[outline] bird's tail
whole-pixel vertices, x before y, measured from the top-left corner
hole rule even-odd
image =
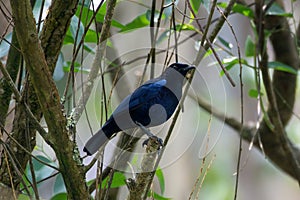
[[[96,134],[91,137],[85,145],[83,151],[87,153],[88,156],[92,155],[99,150],[100,147],[107,143],[110,138],[110,136],[109,138],[101,128]]]

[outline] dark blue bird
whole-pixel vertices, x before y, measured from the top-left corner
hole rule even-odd
[[[167,121],[173,114],[182,96],[182,87],[187,73],[195,67],[186,64],[174,63],[167,68],[162,74],[162,75],[154,79],[149,80],[139,87],[131,94],[126,97],[115,110],[107,121],[97,133],[89,139],[84,148],[83,151],[90,155],[94,154],[101,146],[114,136],[114,134],[122,130],[139,127],[139,126],[150,127],[160,125]]]

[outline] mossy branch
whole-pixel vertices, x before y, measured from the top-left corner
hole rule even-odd
[[[71,140],[70,142],[67,127],[67,122],[63,112],[61,111],[60,98],[58,92],[45,58],[44,52],[41,46],[36,28],[36,24],[33,16],[31,6],[28,0],[21,1],[11,0],[11,4],[14,22],[18,39],[21,49],[32,84],[38,98],[38,101],[45,118],[49,131],[49,138],[50,144],[56,154],[59,163],[59,167],[65,182],[66,188],[70,199],[89,199],[89,196],[85,182],[85,174],[79,160],[74,154],[74,144]]]

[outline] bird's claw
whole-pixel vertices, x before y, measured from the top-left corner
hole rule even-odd
[[[139,122],[135,122],[140,128],[148,137],[149,138],[145,140],[142,144],[143,147],[147,146],[147,148],[152,148],[149,146],[154,146],[156,147],[157,145],[157,150],[160,150],[163,146],[163,140],[160,138],[151,133],[149,130],[140,123]]]
[[[160,150],[163,146],[163,140],[160,138],[154,135],[150,137],[143,142],[142,145],[144,147],[149,145],[150,141],[152,142],[156,142],[154,143],[158,145],[157,151],[158,150]]]

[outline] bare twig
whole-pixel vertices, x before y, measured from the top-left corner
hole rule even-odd
[[[202,166],[200,167],[200,171],[198,176],[195,182],[191,193],[190,192],[189,200],[191,200],[193,195],[196,190],[198,184],[200,180],[200,178],[203,173],[204,168],[206,160],[207,157],[208,156],[204,156],[202,160]],[[206,155],[206,152],[207,154],[209,150],[208,148],[209,144],[209,140],[211,131],[210,126],[211,128],[211,123],[212,115],[211,115],[208,122],[207,138],[206,143],[205,150],[205,154]],[[196,194],[198,196],[198,195],[200,192],[201,186],[204,180],[205,176],[205,175],[204,175],[201,182],[199,188],[198,186],[198,190]],[[207,173],[207,169],[205,172],[205,174]],[[199,199],[198,197],[196,198],[194,199]]]
[[[207,49],[210,48],[212,51],[216,59],[224,73],[229,81],[234,88],[235,86],[235,84],[233,80],[229,74],[227,70],[224,66],[222,62],[216,52],[212,45],[213,38],[212,40],[211,36],[210,38],[203,37],[202,40],[201,44],[203,43],[204,45],[203,39],[206,43],[206,45],[201,47],[199,51],[195,60],[193,64],[196,66],[199,64],[203,57]],[[187,1],[190,10],[194,17],[196,17],[196,13],[193,10],[189,1]],[[223,26],[225,19],[223,19],[225,15],[225,18],[229,13],[226,15],[225,11],[224,13],[225,14],[221,16],[219,22],[222,21],[223,21],[222,26]],[[196,22],[201,32],[203,33],[203,29],[198,20],[196,20]],[[226,9],[231,6],[231,2],[229,2],[227,7]],[[214,29],[219,28],[221,27],[217,27]]]
[[[223,15],[223,12],[217,6],[217,8],[220,13],[224,18],[230,29],[235,40],[237,47],[237,51],[239,63],[240,71],[239,75],[240,83],[240,108],[241,120],[240,118],[241,127],[243,127],[244,121],[244,99],[243,81],[243,71],[241,54],[240,47],[237,37],[234,30],[232,26],[227,19],[227,17]],[[242,129],[238,130],[237,130],[240,134],[239,144],[238,159],[236,169],[237,170],[236,175],[235,190],[234,195],[234,199],[237,199],[238,187],[239,180],[239,176],[242,152],[242,139],[243,141],[242,133]]]
[[[16,98],[17,102],[21,102],[21,95],[15,86],[14,83],[6,69],[4,67],[1,61],[0,63],[0,70],[2,73],[8,84],[10,88],[13,92]],[[45,136],[45,137],[47,136],[47,132],[45,131],[43,127],[42,128],[39,122],[33,114],[28,106],[25,102],[23,102],[27,113],[33,123],[41,135]]]
[[[100,68],[102,67],[102,63],[104,54],[106,47],[106,41],[110,34],[110,30],[112,18],[114,11],[115,6],[116,4],[116,0],[111,0],[107,1],[107,10],[105,20],[102,27],[101,34],[99,40],[99,45],[97,45],[95,56],[92,66],[92,67],[88,76],[88,83],[85,85],[84,92],[81,96],[77,104],[78,105],[75,109],[74,115],[74,121],[77,122],[81,115],[83,111],[87,101],[91,93],[92,89],[94,85],[93,83],[97,76]]]

